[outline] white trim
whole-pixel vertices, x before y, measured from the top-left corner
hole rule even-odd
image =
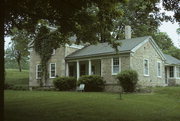
[[[36,79],[40,79],[42,78],[38,78],[38,66],[42,64],[36,64]],[[41,70],[41,72],[42,72],[42,71]]]
[[[180,77],[178,77],[177,72],[177,68],[179,68],[179,74],[180,72],[180,66],[176,66],[176,79],[180,79]]]
[[[177,78],[176,70],[176,66],[174,66],[174,78]]]
[[[162,65],[161,61],[157,61],[157,65],[155,66],[157,66],[157,77],[161,78],[162,76]],[[159,74],[158,65],[159,63],[160,65],[160,75],[158,75]]]
[[[91,64],[91,60],[88,60],[88,75],[91,75],[92,73]]]
[[[56,51],[54,48],[51,55],[55,55]]]
[[[113,75],[117,75],[120,71],[121,73],[121,58],[119,57],[112,57],[111,60],[111,74]],[[118,58],[119,60],[119,72],[117,73],[113,73],[113,66],[114,68],[113,64],[113,60],[114,58]]]
[[[80,64],[79,66],[79,60],[77,60],[76,63],[77,75],[77,81],[79,79],[80,75],[80,66],[79,68]]]
[[[152,37],[149,37],[150,41],[150,43],[151,41],[153,46],[157,52],[163,60],[167,60],[166,59],[162,51],[161,50]]]
[[[152,46],[158,54],[159,56],[160,54],[160,56],[164,61],[165,59],[164,55],[156,43],[150,35],[148,38],[139,44],[130,51],[135,52],[137,50],[147,42],[149,41],[150,42]]]
[[[49,78],[54,78],[56,77],[56,63],[50,63],[49,68]],[[53,77],[51,75],[51,64],[55,64],[55,76]]]
[[[134,52],[140,48],[142,46],[149,41],[149,38],[148,38],[136,46],[132,49],[132,52]]]
[[[66,68],[65,67],[66,73],[67,78],[69,75],[69,66],[68,62],[65,62]]]
[[[149,67],[149,59],[143,59],[143,72],[144,76],[150,76]],[[145,60],[147,60],[148,64],[147,63],[148,69],[148,74],[145,74]]]
[[[65,44],[66,48],[67,47],[78,49],[82,49],[84,46],[83,45],[71,44],[72,45],[68,44]]]

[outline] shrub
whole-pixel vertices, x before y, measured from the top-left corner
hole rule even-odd
[[[104,82],[102,77],[97,75],[86,75],[81,77],[80,77],[78,81],[78,85],[83,84],[85,84],[85,89],[83,90],[88,91],[103,91],[105,83],[106,82]]]
[[[12,90],[29,90],[28,86],[24,85],[16,85],[12,87]]]
[[[119,80],[120,84],[125,92],[134,92],[135,90],[138,79],[138,75],[136,71],[132,70],[126,70],[124,71],[123,71],[117,75],[117,79]]]
[[[53,82],[54,85],[56,89],[58,89],[62,91],[70,90],[75,88],[76,86],[76,78],[72,77],[58,77],[54,79]]]
[[[5,83],[4,85],[4,89],[12,89],[14,85],[13,84]]]

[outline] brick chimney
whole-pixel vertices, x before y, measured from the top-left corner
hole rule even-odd
[[[127,25],[126,27],[125,25],[125,39],[131,39],[131,26]]]

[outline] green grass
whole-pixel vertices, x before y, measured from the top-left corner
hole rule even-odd
[[[21,86],[19,85],[24,86],[28,86],[29,78],[29,71],[27,70],[22,70],[22,72],[18,72],[20,71],[17,69],[6,69],[5,83],[12,84],[17,86]]]
[[[180,97],[176,97],[180,95],[180,87],[167,87],[165,88],[156,88],[155,93],[143,94],[123,94],[123,98],[121,101],[118,94],[109,93],[85,92],[84,93],[78,92],[66,92],[44,91],[5,91],[5,121],[180,121]]]

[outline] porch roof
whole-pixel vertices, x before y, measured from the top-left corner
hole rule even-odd
[[[95,45],[90,45],[83,48],[74,52],[66,57],[66,59],[80,58],[83,57],[96,56],[110,54],[114,54],[116,53],[115,49],[112,48],[111,45],[106,42],[107,43],[99,43]],[[117,41],[122,43],[121,46],[118,46],[118,49],[120,53],[125,53],[129,52],[128,53],[132,51],[132,49],[133,49],[141,43],[150,38],[150,36],[144,36],[146,37],[141,37],[129,39],[119,40]]]
[[[180,60],[177,59],[169,55],[165,54],[164,55],[166,59],[166,63],[169,64],[171,64],[180,65]]]

